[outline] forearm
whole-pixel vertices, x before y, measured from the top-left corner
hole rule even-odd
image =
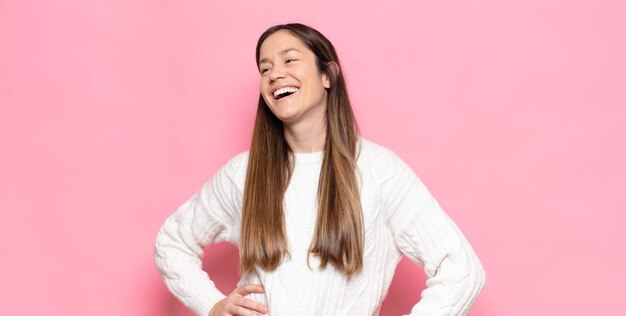
[[[426,282],[427,288],[423,290],[421,300],[413,308],[410,314],[411,316],[452,315],[467,315],[475,302],[485,284],[485,272],[478,258],[474,253],[469,245],[466,242],[460,252],[446,256],[439,264],[434,274],[429,276]]]
[[[428,278],[426,283],[427,287],[422,293],[422,298],[419,303],[414,306],[410,315],[466,315],[476,300],[485,283],[485,272],[477,256],[461,231],[453,221],[443,210],[437,201],[417,176],[408,170],[400,177],[403,190],[393,208],[388,223],[394,234],[396,244],[403,253],[415,263],[423,266]]]
[[[202,250],[198,254],[186,246],[184,240],[171,231],[174,230],[173,223],[165,223],[157,237],[154,255],[155,264],[164,282],[171,293],[198,316],[206,316],[213,305],[225,297],[215,286],[208,276],[206,272],[202,270]]]
[[[205,204],[202,199],[203,195],[200,193],[195,195],[180,207],[175,213],[168,217],[157,235],[154,252],[154,258],[156,266],[164,282],[173,295],[198,315],[206,316],[214,304],[225,297],[215,286],[206,272],[202,270],[202,259],[204,247],[208,244],[226,239],[229,231],[223,223],[209,212],[207,206],[214,206],[215,203]]]

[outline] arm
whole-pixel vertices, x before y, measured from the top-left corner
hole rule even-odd
[[[466,315],[476,300],[484,285],[485,273],[479,260],[468,242],[457,226],[447,215],[416,174],[405,164],[398,159],[397,164],[389,170],[391,176],[386,182],[388,202],[388,224],[394,236],[395,241],[400,251],[416,264],[423,266],[427,276],[426,288],[421,294],[421,300],[412,309],[410,315],[443,315]]]
[[[202,260],[203,250],[208,244],[230,239],[234,218],[235,203],[233,197],[237,194],[237,189],[223,167],[210,182],[205,183],[202,189],[177,209],[175,213],[168,217],[157,236],[154,255],[155,264],[161,276],[171,293],[198,316],[206,316],[214,305],[225,297],[215,286],[206,273],[202,269]]]

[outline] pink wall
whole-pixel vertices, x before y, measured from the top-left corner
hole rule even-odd
[[[378,1],[373,3],[324,1],[160,1],[0,1],[0,313],[6,315],[188,315],[165,289],[152,262],[153,241],[163,220],[202,186],[227,159],[247,147],[258,90],[254,58],[255,41],[265,28],[280,22],[300,21],[318,28],[334,42],[343,61],[351,94],[363,135],[394,150],[412,166],[471,241],[487,270],[487,285],[471,315],[613,315],[626,309],[626,256],[624,252],[626,211],[626,7],[622,1]],[[399,315],[417,301],[425,279],[420,269],[405,261],[401,263],[382,315]],[[236,253],[232,247],[217,245],[206,260],[206,270],[223,272],[215,278],[222,290],[230,291],[236,279]]]

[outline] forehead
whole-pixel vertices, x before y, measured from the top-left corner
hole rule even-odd
[[[288,31],[284,30],[279,30],[265,39],[262,44],[259,51],[259,60],[262,60],[266,58],[270,58],[281,53],[288,49],[293,48],[297,49],[299,52],[304,53],[311,52],[302,41],[297,37]]]

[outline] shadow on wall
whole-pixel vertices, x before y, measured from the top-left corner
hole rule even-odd
[[[380,316],[392,316],[408,314],[415,303],[419,301],[421,291],[425,288],[425,282],[426,278],[421,267],[417,266],[407,259],[403,258],[398,266],[397,270],[386,298],[382,306]],[[219,290],[226,294],[232,292],[240,278],[238,274],[238,252],[237,248],[230,244],[226,243],[211,245],[205,249],[205,255],[203,259],[203,269],[209,274]],[[193,316],[195,315],[190,311],[173,296],[165,290],[161,292],[168,297],[164,301],[166,304],[163,309],[161,316]],[[485,315],[481,313],[474,311],[471,315]]]

